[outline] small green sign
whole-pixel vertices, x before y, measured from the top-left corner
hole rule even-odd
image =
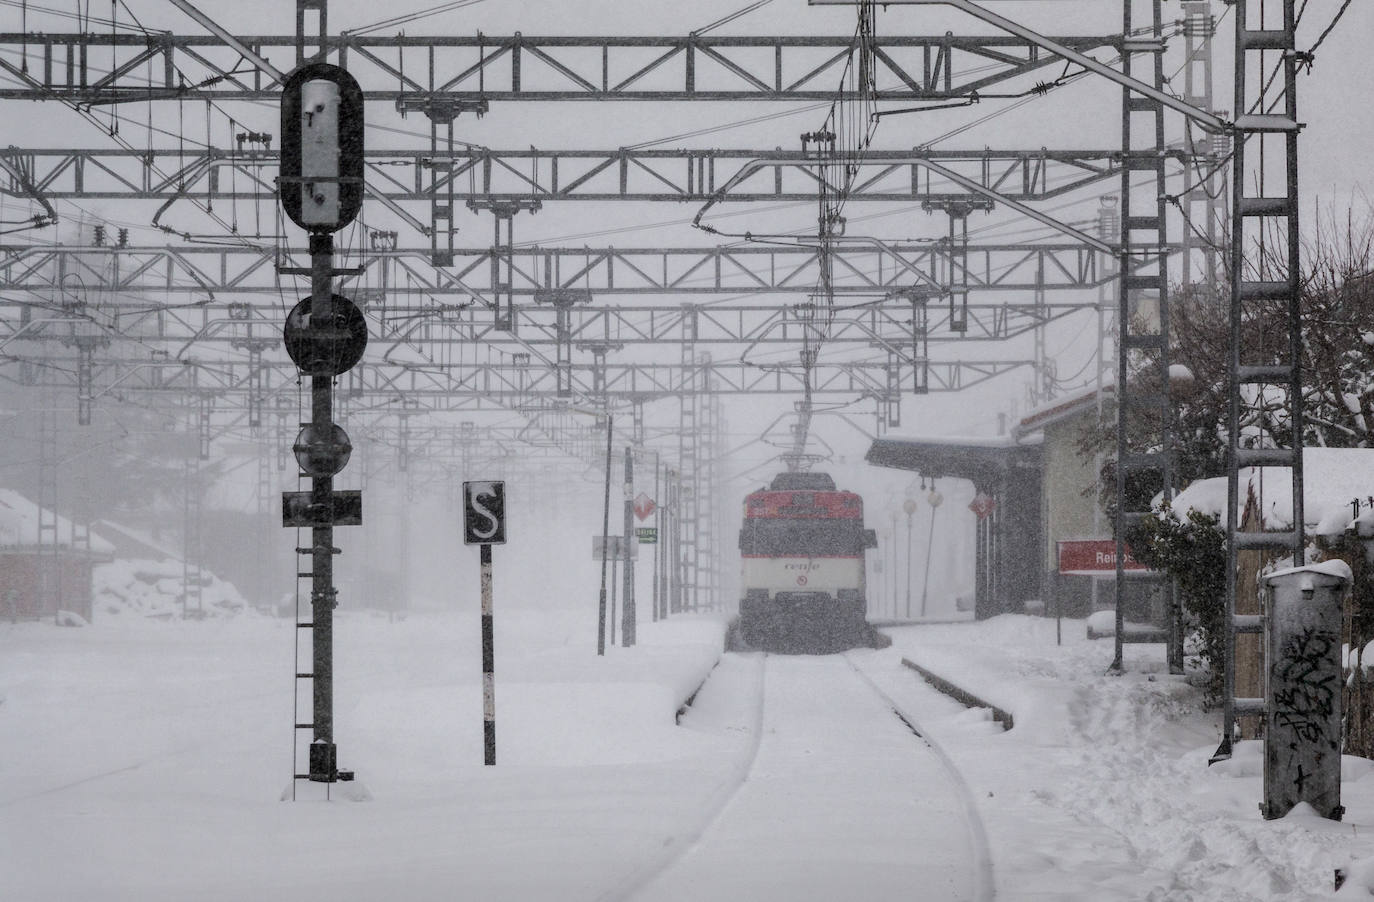
[[[637,527],[635,531],[639,544],[657,544],[657,528],[653,527]]]

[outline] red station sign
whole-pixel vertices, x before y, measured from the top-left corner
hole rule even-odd
[[[1061,540],[1057,543],[1058,551],[1058,570],[1060,574],[1079,575],[1110,576],[1117,572],[1115,539]],[[1129,573],[1148,573],[1148,568],[1133,557],[1127,547],[1122,569]]]

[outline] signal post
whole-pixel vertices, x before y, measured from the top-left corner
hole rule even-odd
[[[293,776],[327,784],[352,780],[352,771],[339,771],[333,727],[332,616],[338,597],[333,584],[334,526],[361,525],[361,492],[335,492],[332,479],[347,463],[352,447],[344,430],[333,422],[332,380],[358,363],[366,346],[367,330],[361,310],[350,300],[332,292],[334,270],[332,233],[349,224],[359,212],[363,190],[363,94],[356,81],[343,69],[323,62],[298,67],[284,82],[281,109],[282,136],[279,193],[284,210],[295,223],[309,232],[310,268],[304,271],[283,268],[282,273],[311,276],[311,293],[289,313],[283,330],[287,351],[301,372],[311,377],[311,419],[299,432],[293,450],[303,473],[311,478],[310,492],[283,492],[283,526],[310,528],[311,544],[296,551],[311,560],[311,571],[297,575],[311,578],[311,621],[296,626],[312,630],[312,661],[309,673],[297,667],[296,679],[312,682],[313,715],[309,723],[296,723],[297,730],[311,730],[307,773]]]

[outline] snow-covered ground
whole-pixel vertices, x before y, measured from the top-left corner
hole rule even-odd
[[[744,735],[738,701],[703,695],[679,725],[674,715],[721,658],[722,621],[702,614],[640,625],[640,646],[595,656],[596,613],[525,604],[497,614],[497,767],[482,766],[479,629],[473,612],[413,614],[402,621],[363,613],[341,613],[337,633],[337,732],[341,767],[354,769],[373,798],[363,803],[309,801],[320,787],[302,784],[301,802],[278,801],[291,770],[293,630],[290,622],[252,614],[200,622],[109,618],[77,630],[44,623],[0,624],[0,867],[5,899],[482,899],[728,898],[717,885],[665,890],[663,880],[691,872],[691,856],[653,880],[645,879],[691,844],[708,824],[734,831],[745,857],[775,854],[781,826],[743,789],[716,818],[741,759],[760,737]],[[1200,710],[1198,691],[1164,671],[1161,648],[1129,645],[1125,675],[1107,676],[1111,640],[1088,641],[1084,621],[1066,621],[1059,646],[1053,620],[1007,616],[989,622],[895,627],[891,649],[850,652],[850,661],[893,698],[962,773],[988,839],[998,899],[1113,900],[1321,899],[1331,896],[1333,870],[1374,854],[1374,763],[1348,759],[1341,824],[1296,814],[1275,823],[1260,819],[1258,750],[1245,746],[1229,764],[1204,766],[1217,740],[1216,715]],[[839,859],[919,858],[951,816],[947,803],[909,808],[910,823],[888,821],[895,842],[860,847],[861,831],[836,831]],[[1008,733],[924,685],[900,661],[917,661],[1016,715]],[[872,794],[922,792],[919,768],[902,787],[856,765],[853,791]],[[776,899],[834,898],[834,889],[817,880]],[[1341,896],[1363,897],[1373,883],[1357,869]],[[803,784],[786,792],[794,820],[807,811]],[[834,726],[852,733],[887,716],[881,712]],[[843,894],[856,901],[881,888],[877,880]],[[775,899],[759,887],[735,898]],[[811,815],[823,825],[829,813],[820,802]],[[773,777],[784,757],[759,765]]]
[[[934,736],[957,761],[974,789],[993,848],[999,899],[1148,900],[1305,900],[1331,897],[1335,868],[1363,874],[1351,863],[1374,854],[1374,762],[1347,756],[1343,769],[1344,821],[1336,823],[1296,810],[1285,819],[1265,822],[1260,816],[1262,747],[1258,742],[1241,743],[1232,761],[1206,766],[1219,738],[1219,713],[1201,711],[1199,691],[1166,671],[1162,646],[1127,645],[1124,674],[1108,675],[1112,640],[1087,641],[1084,621],[1064,621],[1059,645],[1055,620],[1006,615],[983,623],[893,629],[894,650],[1015,716],[1015,729],[994,737],[965,735],[957,722],[928,724]],[[1352,876],[1342,893],[1364,898],[1374,883]]]

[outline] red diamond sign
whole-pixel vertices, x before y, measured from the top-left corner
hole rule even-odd
[[[996,507],[996,502],[992,497],[980,491],[969,505],[969,509],[973,512],[980,521],[991,515]]]
[[[642,521],[646,519],[653,513],[656,508],[655,501],[642,492],[637,495],[633,501],[633,511],[637,518]]]

